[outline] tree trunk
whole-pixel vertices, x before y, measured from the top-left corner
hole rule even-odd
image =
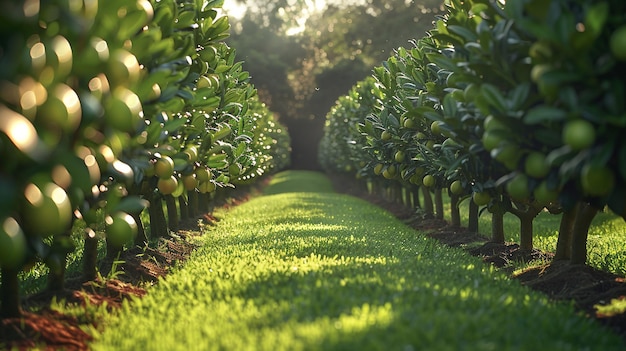
[[[435,211],[435,215],[437,219],[439,219],[443,220],[444,218],[444,210],[442,194],[442,189],[438,187],[434,189],[434,195]]]
[[[154,238],[164,237],[167,236],[167,224],[165,218],[165,214],[163,210],[162,203],[161,199],[157,196],[152,196],[150,203],[149,212],[150,221],[151,235]]]
[[[504,227],[504,217],[505,211],[499,209],[492,212],[491,239],[492,242],[500,244],[504,244],[505,240]]]
[[[182,220],[186,220],[190,218],[188,211],[188,204],[187,200],[185,196],[182,196],[178,197],[178,203],[180,214],[180,219]]]
[[[198,192],[195,190],[188,192],[189,201],[188,199],[188,213],[190,218],[194,218],[195,217],[199,214],[198,205]]]
[[[60,235],[54,236],[52,246],[56,251],[54,254],[58,256],[59,261],[48,265],[50,269],[49,269],[47,285],[47,290],[53,292],[59,292],[65,290],[65,282],[67,259],[68,252],[72,251],[67,246],[71,239],[71,229]]]
[[[539,214],[543,207],[528,205],[522,205],[518,207],[510,209],[510,212],[516,216],[520,221],[520,249],[525,251],[529,251],[533,249],[533,222],[535,217]],[[522,209],[521,206],[525,208]]]
[[[176,199],[171,195],[166,195],[165,200],[167,211],[167,218],[168,226],[171,231],[175,231],[178,230],[179,224],[179,220],[176,203]]]
[[[570,264],[585,264],[587,257],[587,243],[588,231],[592,221],[599,210],[586,202],[581,205],[576,218],[572,233],[571,259],[570,260]]]
[[[209,212],[210,201],[211,197],[210,193],[206,193],[204,194],[200,194],[199,197],[198,206],[201,213],[204,214]]]
[[[123,250],[123,247],[118,247],[110,245],[107,240],[106,247],[106,259],[112,262],[114,260],[120,256]]]
[[[469,212],[468,217],[469,215],[468,224],[468,231],[476,233],[479,231],[479,209],[478,205],[475,204],[474,201],[470,201],[469,204]]]
[[[424,200],[424,205],[423,209],[427,218],[433,218],[434,216],[434,210],[433,201],[430,192],[428,188],[424,186],[421,187],[422,191]]]
[[[142,247],[147,246],[148,242],[148,238],[144,227],[141,218],[141,212],[139,213],[131,213],[131,215],[134,219],[136,223],[138,228],[137,235],[135,238],[134,243],[137,246]]]
[[[579,203],[571,209],[564,211],[561,219],[558,236],[554,259],[555,261],[560,260],[571,260],[572,237],[577,215],[581,204]]]
[[[520,249],[524,251],[529,251],[533,249],[533,224],[534,216],[532,217],[527,215],[523,215],[519,217],[520,223]]]
[[[460,211],[459,206],[459,196],[454,194],[450,194],[450,198],[451,218],[451,225],[455,227],[461,227]]]
[[[83,262],[83,281],[92,281],[96,279],[97,271],[98,249],[98,240],[93,231],[90,231],[86,237],[84,241]]]
[[[418,187],[416,187],[411,190],[412,195],[412,205],[414,209],[421,208],[421,204],[420,200],[419,189]]]
[[[21,303],[19,289],[19,279],[18,277],[19,269],[10,269],[2,266],[0,280],[0,299],[2,303],[0,307],[0,319],[5,318],[19,318],[21,315]]]

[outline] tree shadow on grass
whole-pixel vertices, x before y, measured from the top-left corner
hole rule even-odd
[[[392,240],[385,240],[380,233],[356,237],[347,229],[298,229],[294,226],[272,232],[273,238],[282,238],[263,248],[276,253],[284,263],[229,292],[230,296],[248,301],[245,308],[260,308],[255,318],[242,322],[242,333],[256,331],[255,335],[288,334],[276,340],[295,339],[306,349],[335,350],[378,350],[385,349],[444,350],[493,350],[582,349],[618,349],[614,343],[608,342],[596,331],[600,329],[562,305],[555,305],[497,274],[483,268],[476,259],[461,256],[460,251],[442,248],[429,239],[421,238],[421,245],[398,245]],[[276,345],[276,349],[285,349],[285,345]]]

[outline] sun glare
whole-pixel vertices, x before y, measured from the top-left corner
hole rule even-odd
[[[233,1],[228,1],[226,2],[225,2],[222,8],[224,14],[228,16],[236,19],[240,19],[243,18],[246,12],[247,8],[245,4],[240,3]]]

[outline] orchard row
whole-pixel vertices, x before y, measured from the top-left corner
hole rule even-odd
[[[424,199],[422,208],[426,213],[442,217],[441,191],[446,190],[452,201],[452,222],[459,226],[458,201],[470,199],[470,229],[477,231],[479,208],[488,209],[493,215],[492,241],[504,242],[502,216],[508,212],[520,218],[520,248],[533,249],[532,221],[540,211],[562,214],[555,259],[586,263],[586,242],[589,225],[596,213],[607,208],[618,214],[626,215],[626,83],[626,3],[620,0],[595,1],[585,0],[525,0],[504,2],[481,0],[452,0],[447,3],[447,13],[439,19],[426,37],[414,41],[411,48],[400,48],[369,77],[355,85],[349,93],[340,99],[328,115],[325,135],[320,146],[320,160],[326,169],[341,172],[356,170],[358,177],[414,193],[421,188]]]
[[[179,214],[194,215],[221,189],[252,182],[265,174],[285,167],[289,159],[289,138],[286,131],[258,99],[249,75],[235,59],[235,50],[223,43],[230,30],[228,18],[219,16],[217,10],[224,1],[206,0],[151,1],[146,0],[68,1],[12,1],[0,6],[0,187],[0,265],[2,269],[1,317],[19,315],[18,273],[41,260],[49,267],[51,288],[62,288],[67,255],[76,249],[71,230],[77,218],[86,221],[84,264],[85,280],[96,276],[98,242],[105,238],[109,256],[113,257],[128,244],[146,245],[148,234],[143,228],[149,226],[152,237],[167,235],[167,226],[174,226]],[[149,223],[142,223],[142,212],[149,207]],[[167,201],[168,218],[166,222],[162,201]]]

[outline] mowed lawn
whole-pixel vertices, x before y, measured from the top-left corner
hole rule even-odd
[[[91,346],[95,350],[483,350],[622,350],[626,347],[619,338],[593,321],[575,313],[570,305],[550,303],[545,297],[527,289],[460,250],[445,247],[408,227],[387,212],[362,200],[333,192],[329,182],[321,173],[289,171],[277,175],[262,195],[218,215],[223,219],[214,227],[207,227],[200,240],[202,245],[186,263],[149,290],[148,295],[125,305],[121,312],[104,320],[104,331]]]

